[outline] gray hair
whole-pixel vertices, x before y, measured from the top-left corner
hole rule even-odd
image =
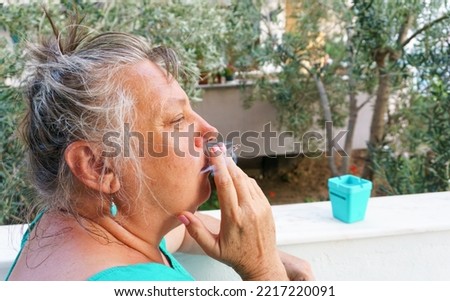
[[[28,110],[23,122],[22,132],[28,151],[31,181],[36,189],[39,197],[45,207],[61,209],[76,216],[76,211],[70,199],[73,189],[74,177],[64,158],[65,149],[73,142],[79,140],[89,141],[101,146],[104,135],[109,132],[117,132],[122,135],[125,122],[129,123],[133,116],[133,98],[126,93],[121,81],[116,76],[123,68],[144,60],[149,60],[165,68],[168,74],[178,77],[178,60],[173,50],[163,47],[151,47],[147,41],[140,37],[118,32],[94,33],[78,24],[67,26],[65,38],[56,28],[48,15],[54,35],[36,44],[29,44],[26,95]],[[103,159],[111,161],[117,175],[121,178],[121,168],[125,160],[131,160],[139,171],[139,161],[132,155],[128,158],[120,156]],[[121,136],[118,140],[124,141]]]

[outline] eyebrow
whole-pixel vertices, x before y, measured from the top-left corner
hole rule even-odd
[[[169,97],[168,100],[180,102],[186,105],[190,103],[190,100],[187,98],[170,97]]]

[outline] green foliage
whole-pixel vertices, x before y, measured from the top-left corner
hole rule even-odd
[[[246,71],[254,68],[256,63],[254,52],[258,46],[261,30],[260,31],[261,12],[261,1],[247,0],[233,0],[225,15],[226,32],[225,41],[225,56],[227,60],[226,64],[234,67],[241,71]]]
[[[141,8],[137,6],[135,19],[140,20],[133,25],[130,31],[135,34],[141,35],[147,37],[157,44],[163,44],[177,50],[178,54],[189,69],[198,75],[200,71],[211,71],[215,72],[221,69],[225,65],[224,52],[226,30],[225,9],[211,5],[206,5],[201,1],[193,1],[192,3],[181,5],[181,1],[176,5],[159,6],[153,5],[146,5]]]
[[[325,85],[331,108],[333,121],[336,126],[342,126],[346,115],[345,104],[346,84],[340,65],[345,54],[345,47],[343,36],[336,33],[325,35],[321,27],[331,15],[331,9],[317,1],[302,1],[302,8],[297,15],[289,16],[296,20],[295,30],[283,33],[280,42],[277,37],[271,34],[254,53],[260,66],[271,65],[278,69],[275,82],[268,74],[256,80],[254,92],[247,101],[250,103],[256,100],[269,100],[277,109],[280,124],[288,130],[293,131],[295,135],[300,136],[315,124],[323,125],[323,118],[316,119],[321,108],[318,102],[319,94],[313,75],[319,77]],[[271,14],[272,18],[279,10]]]
[[[421,155],[414,155],[410,157],[406,154],[398,154],[391,148],[385,145],[381,149],[371,150],[373,161],[375,168],[376,182],[378,183],[377,192],[376,190],[377,195],[394,195],[418,193],[437,190],[427,190],[425,179],[427,174],[427,164],[426,157]]]
[[[422,11],[425,5],[423,1],[399,0],[390,1],[380,0],[371,1],[361,0],[353,1],[352,9],[356,17],[356,25],[355,29],[361,43],[360,48],[370,52],[372,50],[386,47],[397,48],[398,32],[404,21],[409,15],[416,16]]]
[[[8,48],[12,47],[6,39],[0,39],[0,113],[0,154],[0,224],[10,224],[23,222],[24,212],[32,203],[33,198],[31,190],[25,180],[26,176],[26,168],[24,160],[24,154],[22,146],[18,139],[16,130],[21,118],[23,111],[23,105],[21,98],[20,90],[10,83],[11,79],[19,75],[23,67],[20,52],[11,52]]]
[[[270,35],[256,54],[261,65],[270,63],[279,69],[274,82],[267,75],[256,82],[255,91],[250,100],[260,99],[271,101],[277,107],[281,124],[299,136],[316,123],[322,126],[323,120],[317,118],[319,95],[314,80],[318,78],[322,81],[330,104],[332,120],[340,126],[349,114],[357,114],[357,108],[350,112],[346,105],[348,95],[366,93],[377,97],[377,104],[388,103],[396,109],[390,112],[387,132],[377,129],[371,136],[385,133],[385,148],[378,146],[370,152],[375,161],[374,167],[392,186],[390,192],[395,193],[414,191],[430,191],[447,187],[448,160],[444,150],[448,146],[442,141],[449,129],[438,127],[448,124],[447,114],[440,114],[446,95],[441,93],[432,106],[430,96],[436,93],[437,88],[429,83],[448,82],[447,78],[442,80],[443,71],[448,64],[448,46],[436,50],[448,37],[448,20],[444,18],[449,11],[448,3],[440,1],[372,0],[357,0],[348,5],[341,1],[299,1],[294,3],[300,8],[293,17],[296,21],[295,30],[285,33],[280,41]],[[440,154],[434,159],[412,155],[407,157],[403,153],[414,154],[417,145],[431,145],[432,153]],[[418,181],[413,188],[405,189],[405,181]],[[379,87],[379,82],[384,76],[389,82]],[[419,79],[419,88],[410,90]],[[376,111],[381,114],[385,112],[384,108]],[[416,31],[414,40],[408,39]],[[438,59],[438,53],[445,54]],[[425,125],[422,120],[430,120]],[[329,58],[327,64],[322,60]],[[395,172],[399,167],[402,171]]]
[[[410,92],[411,96],[407,104],[396,113],[391,115],[392,122],[389,131],[393,137],[383,148],[372,150],[375,166],[376,175],[381,179],[380,192],[384,194],[397,194],[442,191],[450,190],[450,60],[450,45],[447,39],[440,34],[441,28],[438,26],[425,38],[420,41],[427,47],[420,48],[416,53],[409,54],[408,58],[411,65],[418,69],[416,87]],[[399,123],[405,125],[401,127],[393,126]],[[436,42],[430,44],[428,39],[432,39]]]

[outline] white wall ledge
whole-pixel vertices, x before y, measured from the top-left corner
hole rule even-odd
[[[317,279],[322,280],[450,280],[450,217],[450,192],[433,193],[373,198],[369,200],[365,221],[347,224],[332,218],[331,202],[281,205],[272,207],[277,229],[277,243],[279,248],[309,261],[312,265]],[[181,262],[198,280],[240,280],[239,276],[230,268],[216,261],[206,257],[181,254],[175,254]],[[14,259],[18,249],[23,228],[20,224],[12,226],[0,226],[0,278],[4,278],[4,275]],[[219,216],[219,211],[205,211],[208,215]]]
[[[326,202],[273,206],[273,210],[276,220],[278,239],[278,245],[287,245],[295,243],[307,243],[390,236],[450,230],[450,192],[443,192],[439,193],[432,193],[372,198],[369,201],[365,220],[357,223],[347,224],[333,218],[331,210],[331,202]],[[298,229],[296,232],[291,229]]]
[[[364,221],[348,224],[333,218],[330,201],[323,202],[305,203],[271,206],[275,218],[277,233],[277,242],[279,246],[295,244],[301,244],[331,241],[390,236],[429,232],[450,230],[450,192],[431,193],[369,198],[366,216]],[[216,210],[203,212],[219,218],[221,213]]]

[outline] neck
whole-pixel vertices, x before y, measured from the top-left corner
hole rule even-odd
[[[153,262],[165,263],[165,259],[162,255],[159,249],[159,245],[164,235],[158,235],[155,233],[147,233],[143,238],[138,231],[132,231],[136,228],[128,222],[124,225],[119,223],[109,216],[105,216],[96,220],[95,223],[110,234],[115,242],[120,243],[142,254]],[[150,230],[145,232],[151,232]]]
[[[98,209],[94,206],[95,202],[83,202],[84,206],[78,207],[80,214],[88,220],[94,223],[93,227],[99,227],[107,233],[109,239],[114,242],[124,245],[142,254],[152,262],[167,263],[164,256],[161,253],[159,249],[160,242],[167,233],[178,225],[176,217],[168,215],[164,210],[157,206],[149,207],[141,206],[139,211],[129,210],[119,210],[117,216],[113,217],[109,214],[109,209],[110,204],[105,202],[103,211],[101,216],[98,215]]]

